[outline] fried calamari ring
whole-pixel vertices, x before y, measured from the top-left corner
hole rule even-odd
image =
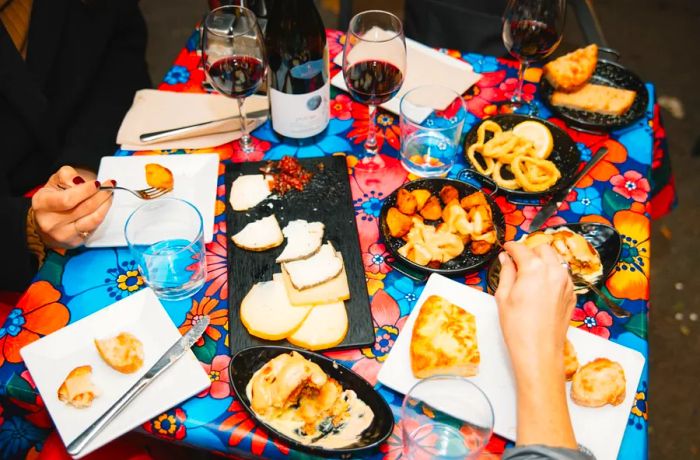
[[[528,156],[519,156],[511,164],[511,169],[516,179],[525,191],[536,192],[546,191],[556,183],[561,176],[559,171],[554,163],[548,160],[544,160]]]
[[[496,162],[491,158],[485,157],[482,152],[477,149],[482,146],[480,146],[477,144],[473,144],[468,148],[467,152],[467,156],[474,168],[480,173],[489,177],[492,173]],[[486,167],[483,167],[481,163],[476,157],[476,153],[480,153]]]
[[[501,174],[501,168],[507,166],[505,163],[497,162],[495,166],[491,177],[496,184],[500,187],[512,190],[516,190],[521,188],[520,184],[516,177],[512,179],[504,179]]]

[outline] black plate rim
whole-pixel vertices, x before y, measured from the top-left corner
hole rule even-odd
[[[618,230],[612,226],[601,222],[573,222],[548,226],[540,228],[536,231],[541,231],[547,229],[555,229],[565,227],[567,227],[582,235],[584,234],[574,229],[580,228],[584,225],[589,225],[604,228],[611,230],[613,234],[617,236],[617,252],[612,262],[609,267],[603,267],[603,273],[599,280],[594,283],[596,286],[600,286],[605,283],[618,263],[619,261],[622,249],[622,238]],[[489,267],[486,279],[488,289],[493,292],[496,288],[492,283],[490,273],[493,265]]]
[[[500,119],[519,119],[523,121],[535,121],[544,124],[549,130],[557,133],[557,135],[562,136],[570,145],[562,149],[554,148],[553,150],[560,152],[572,150],[576,152],[577,156],[575,163],[577,168],[573,170],[566,176],[562,175],[559,181],[547,190],[540,192],[532,192],[520,190],[512,190],[498,186],[497,194],[502,192],[506,197],[515,197],[529,199],[541,198],[557,192],[571,185],[581,161],[581,153],[576,143],[573,139],[565,130],[548,120],[528,115],[513,113],[508,114],[498,114],[481,120],[470,129],[464,137],[463,148],[463,154],[466,165],[466,169],[474,173],[477,177],[484,178],[489,182],[494,183],[491,178],[480,173],[475,169],[467,156],[468,142],[468,138],[472,136],[485,121],[493,121],[497,122]]]
[[[439,181],[447,185],[452,185],[456,184],[460,187],[467,187],[473,189],[474,192],[481,191],[485,196],[487,201],[491,207],[494,217],[494,225],[496,229],[498,241],[502,242],[505,235],[505,218],[499,206],[489,194],[467,182],[448,178],[422,178],[404,183],[384,198],[380,213],[379,228],[382,239],[385,244],[386,248],[400,263],[418,271],[429,274],[436,273],[447,276],[457,276],[475,272],[488,265],[499,252],[498,246],[496,244],[483,260],[475,265],[459,268],[433,268],[417,264],[404,257],[395,250],[388,242],[388,238],[393,238],[388,233],[388,226],[386,223],[386,216],[390,207],[388,204],[391,198],[395,197],[400,189],[412,184],[426,182]],[[504,222],[504,226],[499,225],[499,220]]]
[[[299,450],[325,457],[361,453],[376,448],[389,438],[393,432],[395,425],[393,414],[389,405],[386,401],[368,381],[351,369],[334,360],[316,352],[279,345],[261,345],[247,347],[238,351],[232,356],[228,369],[230,384],[235,393],[236,397],[251,417],[270,434],[280,439]],[[334,367],[340,366],[364,384],[368,390],[374,392],[381,403],[380,412],[387,416],[390,423],[389,429],[377,440],[368,445],[359,447],[329,449],[313,446],[308,446],[288,437],[271,427],[257,416],[250,406],[245,393],[241,395],[238,388],[234,383],[233,365],[237,357],[245,352],[249,353],[258,349],[279,350],[279,354],[296,351],[306,358],[318,359],[327,362]],[[340,382],[344,389],[356,391],[355,388],[348,388]],[[375,417],[379,417],[373,406]]]
[[[628,120],[624,120],[619,117],[615,117],[620,121],[608,123],[598,123],[587,121],[581,118],[572,117],[561,111],[558,107],[551,104],[550,97],[554,89],[544,78],[541,81],[542,100],[552,113],[563,120],[569,125],[575,128],[580,128],[586,130],[601,131],[606,133],[611,131],[629,126],[636,122],[645,116],[649,100],[649,95],[648,90],[643,80],[634,72],[617,62],[605,59],[598,59],[598,63],[611,66],[617,69],[621,74],[625,74],[635,80],[639,88],[643,88],[643,94],[638,92],[637,97],[642,97],[643,107],[638,115]]]

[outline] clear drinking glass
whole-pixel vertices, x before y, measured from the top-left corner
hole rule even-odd
[[[441,460],[476,459],[491,437],[494,420],[493,409],[488,399],[481,389],[473,383],[463,377],[443,375],[427,378],[414,385],[405,397],[402,405],[401,422],[403,446],[403,454],[410,460],[420,460],[437,459]]]
[[[208,81],[216,91],[226,96],[236,99],[241,117],[241,132],[240,145],[244,153],[251,154],[254,149],[248,130],[246,116],[243,106],[245,98],[255,93],[263,82],[266,74],[267,61],[262,32],[259,28],[255,14],[250,10],[241,6],[222,6],[211,11],[204,20],[204,25],[202,50],[204,66]]]
[[[205,281],[206,267],[205,248],[203,236],[203,222],[201,214],[193,205],[186,201],[174,198],[161,198],[145,203],[135,210],[128,219],[125,225],[125,235],[128,246],[146,282],[154,291],[159,298],[166,300],[180,300],[191,296],[201,288]]]
[[[503,16],[503,42],[509,53],[520,61],[519,78],[518,85],[510,103],[512,110],[524,107],[531,114],[536,108],[523,99],[523,87],[525,71],[532,62],[543,59],[552,54],[561,41],[565,22],[566,0],[509,0]]]
[[[414,174],[421,177],[445,176],[454,164],[455,158],[461,147],[460,140],[466,113],[464,101],[458,93],[446,87],[435,85],[427,85],[413,89],[405,94],[401,100],[400,107],[401,147],[401,162],[405,169]]]
[[[389,12],[377,10],[370,10],[359,13],[351,19],[347,33],[343,57],[343,74],[348,90],[355,100],[368,105],[369,114],[367,138],[364,147],[367,153],[362,162],[375,170],[384,166],[383,161],[378,153],[378,144],[376,138],[376,108],[396,95],[402,85],[406,70],[406,49],[402,23],[399,18]]]

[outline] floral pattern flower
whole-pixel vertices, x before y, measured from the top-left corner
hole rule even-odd
[[[271,147],[270,142],[256,138],[255,136],[251,136],[251,144],[254,150],[250,153],[244,152],[239,139],[232,142],[232,146],[231,161],[237,163],[247,161],[260,161],[264,158],[265,154]]]
[[[354,200],[355,214],[359,216],[361,220],[373,221],[378,219],[381,211],[383,197],[383,193],[372,190],[368,193],[363,194],[360,198]]]
[[[397,117],[380,108],[375,112],[376,138],[378,151],[382,151],[382,147],[385,141],[395,150],[400,149],[400,128]],[[354,144],[362,144],[366,141],[369,130],[369,114],[368,107],[363,104],[353,104],[352,109],[352,129],[347,133],[347,137],[353,140]]]
[[[329,54],[331,61],[338,54],[343,51],[343,48],[345,44],[345,35],[342,31],[330,29],[326,31],[326,35]]]
[[[44,439],[47,434],[46,430],[40,429],[19,416],[14,416],[4,421],[0,426],[0,458],[14,458],[18,454],[26,452],[29,448]]]
[[[189,71],[186,67],[179,65],[175,65],[170,68],[164,78],[164,82],[170,85],[174,85],[180,83],[187,83],[189,79],[190,75]]]
[[[512,77],[504,80],[499,86],[505,97],[508,100],[512,98],[517,90],[518,82],[518,78]],[[533,84],[526,81],[523,84],[522,93],[522,99],[529,102],[533,100],[536,90],[536,86]]]
[[[633,426],[639,429],[643,428],[648,419],[647,383],[643,382],[641,390],[636,393],[628,421],[628,425]]]
[[[222,399],[230,396],[231,390],[228,369],[231,357],[227,355],[219,355],[214,357],[211,364],[201,364],[211,380],[211,386],[197,396],[203,397],[209,395],[215,399]]]
[[[341,134],[349,128],[351,121],[347,120],[331,119],[324,134],[319,135],[310,143],[284,142],[273,130],[269,121],[256,129],[255,133],[256,137],[265,141],[270,142],[273,146],[265,154],[264,159],[269,160],[278,160],[285,156],[291,156],[301,158],[315,157],[342,152],[347,152],[352,150],[351,146],[345,136]]]
[[[492,72],[487,72],[483,73],[481,79],[470,89],[465,97],[466,103],[469,111],[480,118],[495,114],[497,110],[494,103],[506,101],[507,98],[500,85],[506,77],[506,70],[499,70]]]
[[[600,193],[596,188],[590,187],[586,188],[579,188],[575,189],[576,195],[576,200],[570,203],[570,209],[574,212],[581,215],[600,214],[602,213],[602,201]]]
[[[506,225],[505,240],[508,241],[515,239],[518,227],[525,221],[525,217],[522,211],[518,209],[516,205],[507,200],[504,196],[497,196],[495,199],[496,204],[498,205],[504,215]]]
[[[412,310],[422,290],[422,286],[420,287],[411,279],[400,274],[396,271],[391,271],[387,276],[385,280],[386,289],[386,293],[390,295],[397,303],[400,309],[401,315],[408,315]]]
[[[618,211],[613,218],[613,224],[620,234],[622,239],[622,246],[619,261],[605,284],[612,295],[618,298],[626,298],[632,300],[647,300],[649,296],[650,238],[650,221],[644,214],[644,205],[635,202],[629,210]]]
[[[219,425],[219,429],[225,432],[230,432],[228,443],[231,446],[238,446],[244,439],[251,438],[250,450],[256,456],[262,456],[269,439],[277,449],[281,453],[285,455],[289,454],[289,447],[279,441],[275,438],[269,438],[267,432],[253,421],[246,410],[238,400],[233,400],[227,410],[230,415]]]
[[[577,323],[581,323],[577,327],[607,339],[610,337],[610,332],[608,328],[613,324],[613,320],[611,316],[607,311],[599,310],[593,301],[587,301],[581,307],[575,308],[572,314],[572,320]]]
[[[372,299],[371,305],[375,334],[375,342],[371,347],[360,349],[353,349],[326,353],[330,358],[346,362],[352,369],[374,385],[377,381],[377,375],[382,364],[385,360],[408,316],[401,317],[401,312],[396,301],[383,290],[378,290]]]
[[[152,420],[145,423],[143,427],[146,431],[157,436],[165,439],[178,440],[184,439],[186,435],[186,428],[185,424],[186,418],[186,414],[183,409],[176,407],[161,414]]]
[[[475,72],[480,73],[493,72],[497,70],[499,66],[497,58],[490,56],[484,56],[479,54],[473,53],[467,53],[462,55],[462,58],[468,62],[472,67]]]
[[[188,331],[204,316],[209,316],[210,322],[202,336],[196,345],[201,345],[205,335],[215,341],[219,340],[222,334],[215,326],[224,326],[228,320],[228,309],[224,308],[215,309],[220,304],[218,299],[207,297],[203,297],[199,302],[193,298],[191,310],[186,313],[185,319],[179,327],[180,334],[184,334]]]
[[[228,299],[227,243],[225,221],[221,223],[220,231],[215,234],[213,241],[206,246],[206,261],[207,271],[206,278],[207,286],[204,295],[210,297],[218,293],[222,299]]]
[[[638,202],[646,202],[650,191],[649,181],[644,177],[638,171],[630,170],[621,175],[620,174],[613,176],[610,180],[614,191],[628,199],[632,199]]]
[[[18,363],[22,361],[19,350],[26,345],[65,326],[69,322],[70,315],[67,308],[59,301],[62,294],[46,281],[39,281],[32,284],[14,308],[10,310],[5,318],[0,311],[0,367],[7,361],[11,363]]]
[[[385,274],[389,272],[391,268],[386,262],[387,260],[391,261],[391,257],[384,244],[378,243],[374,243],[369,247],[368,251],[363,253],[362,256],[365,269],[368,272],[374,274],[380,273]]]
[[[124,273],[120,274],[117,278],[117,286],[120,290],[125,291],[133,292],[139,289],[144,285],[144,281],[138,270],[129,270]]]
[[[331,117],[336,118],[342,120],[348,120],[352,118],[352,111],[354,102],[351,97],[346,94],[341,93],[331,100],[330,111]]]

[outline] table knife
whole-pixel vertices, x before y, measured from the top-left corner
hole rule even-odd
[[[67,453],[73,457],[79,455],[86,446],[90,442],[139,394],[157,377],[185,354],[202,335],[210,322],[208,316],[203,316],[197,322],[186,334],[176,341],[142,377],[99,418],[67,446]]]
[[[544,224],[546,220],[556,213],[562,203],[578,182],[605,156],[608,150],[606,147],[601,147],[593,156],[590,160],[573,179],[570,186],[553,194],[549,201],[545,204],[533,219],[530,227],[530,231],[536,231]]]
[[[170,138],[184,135],[203,126],[228,120],[239,118],[241,116],[237,114],[233,116],[223,118],[175,128],[141,134],[139,137],[140,141],[144,143],[152,142],[166,138]],[[269,111],[267,108],[262,110],[254,111],[246,114],[246,118],[250,120],[267,116]]]

